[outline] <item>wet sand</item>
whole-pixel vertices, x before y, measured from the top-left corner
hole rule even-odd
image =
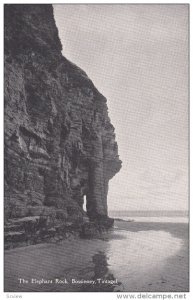
[[[36,292],[40,291],[44,292],[85,291],[105,291],[152,292],[187,292],[189,288],[188,260],[188,224],[184,223],[132,222],[116,221],[114,229],[100,239],[86,240],[78,239],[68,240],[55,244],[47,243],[9,250],[5,251],[5,291],[8,292]],[[44,283],[39,282],[42,278]]]

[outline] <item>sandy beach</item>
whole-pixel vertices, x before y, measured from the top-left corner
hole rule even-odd
[[[5,251],[5,281],[4,283],[6,292],[25,292],[29,291],[34,292],[42,291],[46,292],[81,291],[101,291],[152,292],[186,292],[189,290],[188,253],[188,223],[140,222],[138,219],[136,222],[116,221],[113,229],[99,239],[88,240],[78,239],[67,240],[57,243],[52,243],[42,244],[19,248]]]

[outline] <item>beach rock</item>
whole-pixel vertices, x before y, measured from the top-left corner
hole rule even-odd
[[[90,220],[98,220],[108,227],[112,226],[113,221],[107,217],[107,204],[108,182],[121,169],[121,162],[118,155],[118,148],[115,138],[114,128],[109,118],[106,98],[97,90],[92,82],[83,71],[64,57],[61,53],[62,48],[54,18],[52,5],[16,4],[5,4],[5,147],[5,220],[20,219],[24,217],[47,216],[53,227],[66,222],[78,223],[80,230],[82,224]],[[23,221],[24,228],[34,226],[34,220]],[[86,197],[87,213],[83,209],[84,197]]]
[[[20,242],[24,240],[25,238],[25,233],[23,232],[18,232],[14,231],[12,232],[10,231],[9,233],[5,233],[5,235],[4,239],[5,243],[8,242],[12,242],[12,243],[16,242]]]
[[[98,229],[95,224],[96,223],[88,222],[86,223],[84,223],[81,228],[81,231],[80,236],[83,238],[89,239],[95,237],[97,237],[99,233],[98,230]]]

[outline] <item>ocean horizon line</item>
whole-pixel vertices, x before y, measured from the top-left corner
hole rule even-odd
[[[117,217],[122,216],[137,216],[158,217],[156,216],[163,217],[186,217],[189,215],[189,211],[187,210],[109,210],[109,215],[114,216],[114,217],[117,216]]]

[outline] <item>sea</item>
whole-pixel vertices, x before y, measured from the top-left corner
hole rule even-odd
[[[189,211],[185,210],[139,210],[141,211],[133,210],[128,211],[126,210],[112,210],[110,211],[109,212],[109,216],[118,220],[121,220],[133,222],[149,222],[178,223],[188,223],[189,221]]]

